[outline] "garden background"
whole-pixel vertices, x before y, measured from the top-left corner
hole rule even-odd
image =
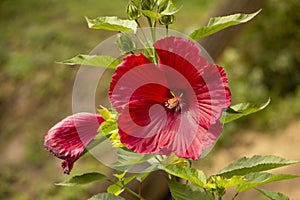
[[[84,1],[32,0],[0,0],[0,79],[1,83],[0,96],[0,149],[1,153],[0,168],[0,199],[26,200],[31,199],[75,199],[85,199],[103,190],[101,184],[74,188],[62,188],[53,184],[66,179],[68,175],[63,175],[60,166],[61,160],[56,159],[43,149],[44,134],[59,120],[72,113],[72,88],[78,67],[71,67],[58,64],[55,62],[68,59],[80,53],[88,54],[97,44],[114,33],[88,29],[83,16],[94,18],[98,16],[111,15],[125,16],[125,6],[128,0],[88,0]],[[269,0],[262,4],[263,10],[257,17],[245,26],[240,34],[235,34],[232,41],[215,61],[224,67],[229,78],[234,103],[249,101],[256,102],[264,102],[271,96],[271,103],[265,110],[225,126],[222,136],[213,152],[197,163],[200,169],[209,174],[214,173],[235,159],[256,154],[281,156],[290,159],[300,160],[300,140],[298,136],[300,128],[300,28],[300,2],[296,0],[281,1],[277,0]],[[176,16],[177,22],[171,28],[186,33],[206,23],[209,18],[218,13],[222,0],[189,0],[184,2],[181,10]],[[270,190],[282,192],[294,199],[300,199],[299,180],[295,179],[265,186]],[[91,156],[85,156],[76,163],[72,174],[79,174],[89,171],[97,171],[102,165]],[[283,169],[285,173],[300,175],[299,164]],[[240,195],[238,199],[255,199],[259,192],[251,191]],[[101,93],[97,98],[102,98]]]

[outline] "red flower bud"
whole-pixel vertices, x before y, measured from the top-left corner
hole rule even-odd
[[[45,136],[44,145],[45,150],[50,152],[57,157],[64,160],[61,165],[63,169],[64,173],[69,174],[73,167],[74,162],[79,159],[83,152],[85,148],[94,138],[97,134],[98,127],[104,120],[101,116],[97,114],[85,113],[78,113],[73,115],[66,118],[59,122],[50,129]]]

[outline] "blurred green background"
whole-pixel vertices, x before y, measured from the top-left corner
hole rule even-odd
[[[73,82],[78,68],[74,68],[57,64],[54,62],[65,60],[81,53],[87,54],[100,42],[114,33],[88,29],[83,16],[94,18],[98,16],[111,15],[125,16],[124,8],[127,0],[103,0],[69,1],[47,0],[43,1],[35,0],[0,0],[0,79],[1,83],[0,98],[0,149],[1,153],[0,170],[0,199],[26,200],[31,199],[85,199],[102,190],[99,185],[87,186],[75,189],[58,187],[53,184],[67,178],[62,172],[60,165],[61,160],[56,159],[43,149],[43,138],[48,129],[58,121],[71,113],[72,93]],[[299,47],[300,37],[300,2],[296,0],[283,1],[277,0],[269,0],[262,11],[245,30],[223,54],[218,63],[224,67],[229,77],[234,103],[247,101],[262,102],[271,97],[272,103],[265,111],[248,117],[226,126],[224,135],[219,144],[219,148],[232,143],[231,136],[239,130],[251,129],[267,132],[283,128],[291,122],[300,117],[300,51]],[[177,23],[172,28],[183,32],[187,32],[205,22],[216,7],[222,1],[190,0],[185,2],[180,12],[176,15]],[[88,171],[97,170],[101,165],[91,157],[85,156],[75,166],[73,174],[78,174]]]

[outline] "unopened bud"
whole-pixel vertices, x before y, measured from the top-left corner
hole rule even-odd
[[[169,0],[162,0],[158,7],[158,13],[160,13],[164,11],[167,7],[169,2]]]
[[[116,41],[119,48],[122,52],[126,54],[126,53],[131,52],[135,50],[135,44],[132,40],[130,36],[131,35],[129,35],[125,33],[120,33],[122,34],[118,34],[117,39],[117,41]]]
[[[142,0],[141,5],[142,10],[152,10],[154,6],[154,0]]]
[[[127,6],[127,15],[128,19],[132,20],[136,20],[137,19],[141,16],[141,12],[140,11],[136,5],[133,1],[132,2],[131,0]]]
[[[169,25],[174,23],[175,21],[175,16],[173,15],[166,15],[162,16],[159,20],[159,23],[162,25]]]

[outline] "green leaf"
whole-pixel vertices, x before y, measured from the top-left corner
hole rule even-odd
[[[170,189],[171,193],[175,200],[200,200],[198,199],[205,200],[209,200],[214,198],[211,195],[211,194],[204,192],[206,191],[198,186],[190,185],[188,185],[177,182],[176,181],[167,179],[167,182]]]
[[[125,172],[121,174],[122,175],[118,177],[121,179],[117,182],[111,185],[107,188],[107,192],[113,194],[117,196],[121,194],[125,189],[124,186],[125,186],[137,176],[135,175],[128,177],[124,178],[121,176],[126,174],[126,172]]]
[[[221,188],[226,188],[238,185],[243,183],[246,182],[246,178],[245,180],[242,176],[234,176],[230,178],[226,178],[219,176],[218,176],[216,181],[217,185],[223,187]]]
[[[293,160],[289,160],[276,156],[262,156],[256,155],[250,158],[244,157],[230,164],[226,167],[217,173],[216,175],[221,176],[225,176],[223,177],[229,178],[235,175],[245,175],[254,172],[264,171],[267,170],[284,166],[294,164],[300,162],[298,161]]]
[[[131,35],[126,33],[121,33],[117,35],[117,40],[116,42],[120,51],[125,55],[136,50],[136,45],[134,41],[132,39]]]
[[[189,165],[189,161],[190,163],[189,159],[185,158],[180,158],[174,154],[171,154],[171,155],[164,158],[161,162],[163,165],[185,165],[185,166]]]
[[[244,178],[248,181],[244,183],[237,186],[236,188],[236,192],[242,192],[249,189],[255,188],[255,187],[269,183],[278,181],[291,179],[298,178],[298,176],[285,174],[276,174],[276,175],[264,172],[257,172],[253,173],[247,174]]]
[[[125,190],[121,183],[122,182],[118,182],[113,184],[112,184],[108,187],[107,188],[107,192],[109,193],[117,196],[121,194]]]
[[[117,152],[118,157],[116,161],[113,165],[115,169],[122,171],[129,170],[135,167],[137,167],[138,164],[142,164],[142,165],[146,162],[155,157],[155,155],[151,154],[141,154],[128,151],[123,149],[119,149]],[[156,166],[154,165],[150,165],[149,163],[149,170],[156,168]]]
[[[120,136],[118,132],[118,127],[117,123],[114,118],[115,118],[115,115],[111,113],[108,113],[104,110],[99,110],[99,112],[104,114],[105,116],[106,114],[106,121],[102,122],[98,129],[98,132],[101,133],[96,136],[96,138],[99,137],[101,138],[100,142],[104,141],[103,140],[101,137],[105,136],[105,137],[110,139],[110,143],[111,142],[113,147],[124,147],[120,140]]]
[[[141,12],[142,12],[144,16],[148,17],[155,21],[158,21],[163,15],[159,13],[154,12],[149,10],[141,10]]]
[[[168,0],[168,2],[166,8],[160,13],[163,15],[172,15],[176,13],[180,10],[182,6],[179,8],[178,9],[176,5],[172,0]]]
[[[122,180],[125,176],[127,173],[125,170],[123,173],[119,174],[113,174],[113,177],[114,175],[117,179],[118,177],[118,180]]]
[[[111,142],[113,147],[121,148],[125,147],[121,141],[120,140],[120,136],[118,130],[115,130],[110,132],[111,134],[109,137],[109,138]]]
[[[99,144],[103,142],[108,138],[106,137],[101,134],[97,134],[93,140],[88,144],[84,150],[84,153],[83,151],[82,156],[89,152],[89,149],[92,149]]]
[[[100,105],[101,109],[98,109],[98,111],[104,120],[107,120],[115,118],[113,117],[115,116],[111,113],[113,112],[111,112],[105,107]]]
[[[289,200],[289,197],[283,194],[278,192],[274,192],[262,189],[256,188],[256,190],[260,192],[267,197],[272,200]]]
[[[136,33],[137,28],[137,24],[135,21],[129,20],[119,19],[119,18],[115,16],[110,16],[112,17],[99,17],[95,19],[90,19],[86,17],[86,20],[88,24],[88,27],[94,29],[101,29],[114,31],[127,32],[132,33]]]
[[[206,178],[204,172],[196,169],[185,166],[175,165],[168,165],[164,166],[161,166],[162,169],[168,173],[175,176],[182,178],[191,182],[202,187],[206,184]]]
[[[159,6],[163,0],[156,0],[157,7],[158,6]]]
[[[100,67],[115,69],[121,62],[120,60],[109,56],[88,55],[87,55],[80,54],[70,59],[65,61],[59,62],[57,62],[61,64],[72,65],[70,66],[77,65],[84,65]]]
[[[259,111],[264,109],[270,102],[270,99],[268,99],[268,101],[264,103],[257,104],[249,103],[242,103],[231,106],[228,108],[226,110],[223,114],[220,120],[223,123],[227,123],[242,117]]]
[[[85,174],[74,176],[71,178],[61,183],[57,183],[56,185],[63,186],[77,186],[87,184],[93,182],[108,180],[108,178],[104,175],[100,173],[96,172],[90,172]]]
[[[102,134],[106,136],[110,136],[114,130],[117,130],[118,128],[116,121],[112,120],[109,120],[102,122],[100,126],[99,127],[98,132],[102,132]]]
[[[102,193],[95,195],[92,197],[87,200],[126,200],[122,197],[113,195],[114,194],[106,193]]]
[[[202,27],[194,31],[190,36],[191,39],[198,40],[204,37],[208,36],[224,29],[228,27],[236,25],[247,22],[254,18],[261,10],[251,14],[236,14],[220,17],[215,17],[210,19],[207,26]]]

